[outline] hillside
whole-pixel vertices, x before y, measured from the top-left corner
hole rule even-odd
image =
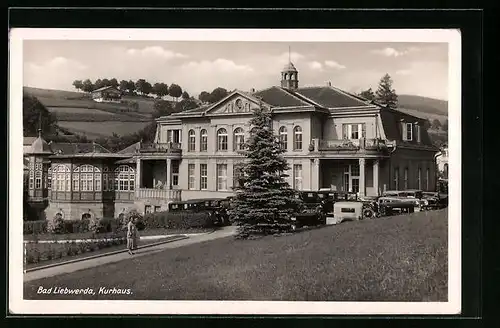
[[[412,95],[398,95],[398,102],[400,107],[410,110],[415,110],[420,112],[425,113],[441,116],[448,116],[448,103],[447,101],[431,98]]]
[[[110,136],[114,133],[121,135],[137,132],[147,125],[151,120],[151,114],[154,110],[154,99],[138,97],[124,97],[122,103],[117,104],[111,103],[98,103],[93,101],[88,94],[77,92],[24,87],[24,92],[34,96],[52,113],[56,115],[59,126],[73,133],[93,138]]]

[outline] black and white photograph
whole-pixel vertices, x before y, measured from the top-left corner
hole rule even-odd
[[[455,30],[327,30],[81,29],[26,29],[13,29],[10,36],[9,265],[11,309],[17,313],[70,314],[75,313],[218,314],[457,314],[461,306],[461,173],[460,33]]]

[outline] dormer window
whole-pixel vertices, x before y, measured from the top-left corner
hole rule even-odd
[[[413,140],[413,124],[411,123],[406,123],[406,140],[411,141]]]
[[[366,138],[366,126],[363,122],[359,124],[343,124],[342,127],[342,131],[343,139],[351,139],[358,140],[356,139]]]

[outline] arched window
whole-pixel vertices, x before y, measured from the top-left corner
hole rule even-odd
[[[294,129],[294,150],[302,150],[302,129],[300,126],[296,126]]]
[[[244,133],[243,129],[238,127],[234,131],[234,149],[235,151],[244,149],[244,145],[245,141]]]
[[[69,191],[70,185],[70,168],[65,165],[55,165],[52,171],[53,189],[53,190],[58,191]]]
[[[228,137],[227,130],[223,128],[222,128],[217,131],[217,150],[220,151],[227,151],[228,147]]]
[[[135,186],[135,170],[127,165],[121,165],[115,169],[115,187],[114,185],[115,190],[122,191],[133,191]]]
[[[200,132],[200,151],[205,152],[207,151],[208,138],[208,134],[206,129],[202,129]]]
[[[191,129],[188,133],[188,150],[189,152],[193,152],[195,151],[196,139],[195,131]]]
[[[287,129],[285,126],[281,126],[279,129],[279,139],[280,147],[285,150],[287,149]]]

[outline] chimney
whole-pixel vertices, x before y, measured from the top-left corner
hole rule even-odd
[[[327,83],[328,88],[329,87],[331,87],[331,83],[329,80]]]

